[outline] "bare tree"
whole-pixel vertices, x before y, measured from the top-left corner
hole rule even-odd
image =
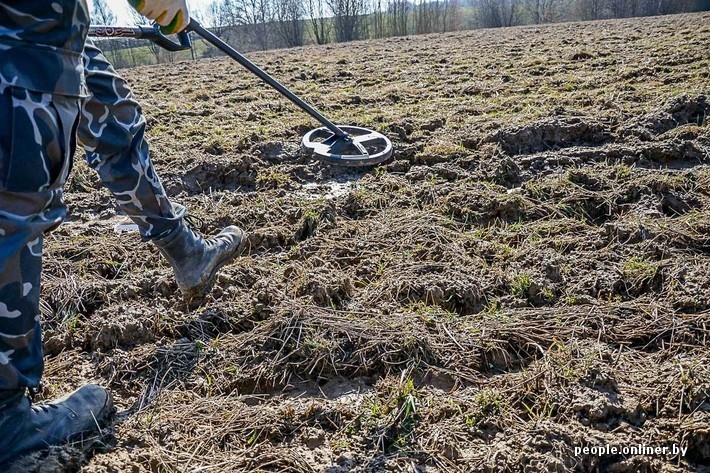
[[[613,17],[617,18],[632,17],[640,15],[640,4],[639,0],[609,0],[609,8],[611,13]]]
[[[710,10],[710,0],[596,0],[574,0],[573,10],[579,20],[594,20],[607,17],[618,18],[668,14],[695,11]],[[537,0],[526,0],[533,3]]]
[[[443,0],[442,25],[441,32],[453,31],[461,29],[461,18],[459,4],[459,0]]]
[[[92,0],[92,12],[91,19],[92,24],[103,25],[111,25],[115,24],[117,17],[109,7],[106,0]],[[100,42],[100,47],[110,56],[113,63],[117,63],[116,51],[118,48],[118,41],[111,39],[105,39]]]
[[[332,13],[334,22],[336,40],[340,42],[345,42],[360,39],[361,35],[362,17],[365,11],[365,4],[364,0],[327,0],[328,5]]]
[[[372,9],[371,22],[373,34],[373,38],[383,38],[388,35],[385,26],[385,13],[383,7],[382,0],[372,0]]]
[[[415,5],[414,10],[414,29],[417,34],[425,34],[437,32],[446,32],[461,29],[461,18],[459,0],[433,0],[429,1],[421,0],[419,4]]]
[[[228,13],[228,9],[224,8],[223,2],[216,0],[209,3],[206,8],[205,19],[207,24],[215,35],[223,38],[228,27],[233,25],[229,20]]]
[[[415,6],[415,12],[414,17],[416,34],[426,34],[439,31],[442,11],[441,4],[439,0],[428,1],[424,0],[420,0],[419,4]]]
[[[105,0],[92,0],[92,19],[92,23],[103,25],[113,25],[117,18],[113,12],[108,6]]]
[[[369,0],[362,0],[362,10],[360,15],[361,17],[360,19],[359,38],[371,38],[370,29],[371,22],[367,20],[371,17],[373,10],[371,10],[372,2]]]
[[[388,5],[388,9],[390,24],[390,34],[394,36],[403,36],[408,34],[408,21],[411,10],[411,3],[407,0],[391,0]]]
[[[519,24],[521,9],[518,0],[481,0],[479,12],[481,26],[486,27],[496,27],[513,26]]]
[[[537,24],[544,23],[550,23],[558,21],[560,16],[559,7],[560,0],[525,0],[525,8],[529,14],[533,22]],[[634,2],[638,0],[630,0]]]
[[[223,7],[222,2],[218,0],[214,0],[207,4],[204,14],[204,22],[203,26],[209,27],[212,32],[226,42],[230,42],[228,37],[230,30],[229,18],[226,15],[226,11]],[[202,53],[203,57],[213,57],[219,54],[218,49],[205,41],[205,48]]]
[[[269,32],[268,23],[272,17],[269,0],[218,0],[209,6],[209,15],[213,23],[213,27],[218,29],[214,32],[219,35],[226,41],[240,48],[247,47],[253,47],[264,50],[269,47]]]
[[[689,1],[665,0],[657,0],[656,14],[660,15],[677,13],[681,12],[690,11]]]
[[[325,0],[306,0],[306,13],[311,24],[311,31],[317,44],[321,45],[326,44],[329,40],[331,24],[327,17],[328,13]]]
[[[275,26],[277,33],[287,47],[291,47],[302,46],[304,41],[304,19],[304,8],[302,0],[274,0],[273,10],[274,12]]]
[[[606,0],[578,0],[576,7],[578,17],[582,20],[597,20],[603,17],[605,6]]]
[[[263,50],[268,49],[270,39],[269,36],[269,30],[267,22],[272,16],[270,9],[270,5],[268,0],[241,0],[246,6],[247,17],[252,30],[252,34],[255,38],[255,43]]]

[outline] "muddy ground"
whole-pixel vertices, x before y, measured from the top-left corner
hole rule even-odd
[[[227,58],[124,71],[145,108],[155,163],[170,194],[205,222],[207,234],[234,222],[251,232],[248,252],[222,271],[213,295],[198,309],[184,305],[166,262],[134,233],[114,233],[121,220],[113,200],[85,165],[77,163],[67,194],[71,218],[48,238],[45,254],[43,305],[47,365],[43,397],[50,398],[93,380],[112,389],[120,415],[102,450],[93,455],[66,447],[23,462],[17,470],[109,472],[246,471],[316,472],[639,471],[685,472],[710,467],[710,14],[706,14],[464,32],[251,54],[252,59],[337,122],[374,128],[390,136],[398,151],[391,162],[375,168],[348,170],[310,161],[297,150],[301,135],[317,124]],[[575,447],[609,446],[687,447],[686,455],[577,454]]]

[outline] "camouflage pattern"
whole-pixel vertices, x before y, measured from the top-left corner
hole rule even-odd
[[[39,317],[40,274],[43,234],[58,225],[66,215],[66,209],[62,201],[62,187],[70,170],[80,103],[78,98],[58,96],[14,87],[0,85],[0,158],[0,390],[15,389],[20,386],[36,387],[43,370]]]
[[[146,122],[139,105],[124,79],[119,76],[101,52],[92,42],[88,40],[84,52],[86,80],[91,95],[83,102],[77,139],[85,151],[88,164],[97,171],[102,182],[113,194],[122,210],[137,224],[144,239],[154,239],[164,235],[177,227],[184,212],[184,208],[176,214],[156,173],[150,158],[148,145],[144,138]]]
[[[103,184],[115,195],[121,208],[137,223],[144,240],[162,237],[178,227],[185,210],[178,206],[173,210],[149,158],[148,146],[144,139],[145,120],[130,90],[95,46],[84,42],[88,24],[88,12],[85,1],[26,2],[1,0],[0,5],[0,151],[0,398],[20,388],[38,386],[43,370],[39,305],[43,234],[57,226],[67,216],[62,197],[62,188],[70,171],[77,140],[84,147],[89,165],[97,171]]]
[[[89,12],[86,0],[36,0],[32,1],[12,0],[0,0],[0,84],[9,84],[33,91],[53,93],[68,96],[83,96],[87,95],[84,85],[83,74],[82,52],[89,26]]]

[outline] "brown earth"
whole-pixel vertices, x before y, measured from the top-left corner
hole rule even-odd
[[[167,264],[134,233],[114,234],[113,227],[119,220],[113,200],[83,163],[77,165],[66,196],[72,210],[69,221],[47,239],[43,307],[47,364],[43,396],[50,398],[91,380],[111,388],[121,412],[100,454],[67,447],[24,460],[17,470],[109,472],[225,471],[352,472],[377,471],[652,471],[679,472],[710,468],[710,53],[710,13],[692,15],[463,32],[253,54],[252,59],[337,122],[375,128],[391,137],[398,151],[390,163],[373,169],[347,170],[308,160],[297,151],[301,134],[317,124],[229,60],[217,59],[124,71],[145,107],[154,159],[170,195],[204,220],[209,234],[232,222],[251,231],[249,252],[222,271],[212,298],[196,310],[184,306]],[[683,446],[687,455],[577,454],[574,447],[613,445]]]

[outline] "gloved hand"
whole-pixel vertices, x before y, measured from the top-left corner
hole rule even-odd
[[[171,34],[179,32],[187,27],[190,20],[185,0],[128,0],[131,5],[142,15],[157,22],[161,27],[161,31],[165,34]]]

